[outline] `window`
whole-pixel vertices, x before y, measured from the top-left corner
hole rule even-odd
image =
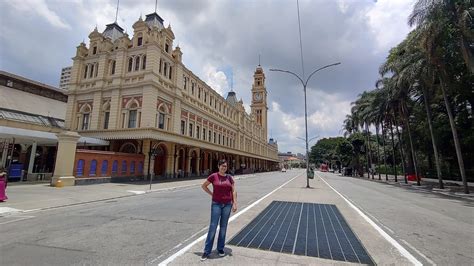
[[[133,59],[131,56],[128,61],[128,72],[131,72],[133,67]]]
[[[136,127],[137,117],[137,110],[130,110],[129,113],[128,128],[134,128]]]
[[[94,73],[94,64],[92,64],[90,65],[89,74],[89,78],[92,78]]]
[[[164,68],[163,72],[164,76],[167,76],[168,63],[166,61],[164,64]]]
[[[127,162],[128,161],[124,160],[122,162],[122,169],[121,173],[123,174],[126,174],[127,172]]]
[[[181,134],[184,135],[185,135],[185,130],[186,122],[182,120],[181,123]]]
[[[173,78],[172,77],[172,66],[170,66],[169,69],[169,79]]]
[[[146,55],[144,55],[142,61],[142,70],[146,69]]]
[[[214,143],[216,143],[216,135],[215,131],[213,135],[214,139]]]
[[[89,172],[89,176],[95,176],[97,171],[97,159],[96,161],[95,159],[91,161],[90,171]]]
[[[210,139],[208,139],[210,143],[212,135],[211,134],[211,130],[209,130],[208,133],[208,137]]]
[[[83,159],[79,159],[81,160],[78,160],[76,171],[76,175],[79,176],[83,176],[84,167],[85,165],[85,161]]]
[[[98,72],[99,64],[97,63],[95,63],[95,68],[94,77],[97,77],[98,76]]]
[[[165,128],[165,114],[163,113],[159,113],[158,124],[158,128],[163,129]]]
[[[84,76],[83,77],[84,79],[87,78],[88,69],[88,65],[86,65],[84,69]]]
[[[82,126],[82,130],[87,130],[89,126],[89,113],[85,113],[87,114],[83,114]]]
[[[198,125],[196,128],[196,138],[199,139],[200,139],[200,128]]]
[[[137,56],[135,58],[135,69],[133,70],[137,71],[139,70],[140,62],[140,58],[141,57]]]
[[[159,73],[162,73],[162,69],[163,61],[160,57],[159,69]]]
[[[110,113],[109,111],[108,111],[104,113],[104,129],[108,129],[108,128]]]
[[[186,90],[187,82],[187,77],[184,77],[183,75],[184,80],[184,84],[183,89]]]
[[[135,161],[132,161],[130,167],[130,174],[134,174],[135,172]]]
[[[221,134],[218,134],[218,144],[221,144]]]
[[[169,45],[167,42],[165,45],[165,51],[169,53]]]
[[[108,162],[107,160],[103,160],[102,162],[101,169],[101,175],[104,176],[107,174],[108,166]]]
[[[97,52],[97,46],[94,46],[93,49],[93,54],[95,55]]]
[[[114,59],[112,62],[111,71],[111,75],[114,75],[115,74],[116,62]]]
[[[196,83],[192,82],[191,90],[191,94],[194,95],[194,90],[195,84]]]
[[[142,44],[142,40],[143,38],[142,37],[138,37],[137,42],[137,46],[141,46]]]
[[[138,167],[138,173],[141,174],[143,173],[143,162],[139,162]]]
[[[202,88],[199,87],[198,90],[198,98],[201,99],[201,94]]]
[[[206,140],[206,130],[204,127],[202,131],[203,139],[204,140]]]
[[[112,174],[117,174],[118,170],[118,162],[116,159],[113,163],[112,168]]]
[[[191,122],[189,125],[189,136],[193,137],[193,125]]]

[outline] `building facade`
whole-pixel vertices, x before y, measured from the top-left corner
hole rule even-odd
[[[144,155],[142,168],[146,174],[150,172],[163,177],[171,177],[205,175],[217,169],[217,160],[225,158],[229,163],[229,171],[239,173],[274,170],[278,168],[277,144],[267,142],[267,91],[265,85],[265,76],[261,65],[256,68],[253,77],[251,112],[246,114],[242,100],[238,101],[235,92],[231,91],[225,99],[187,68],[182,61],[183,52],[173,45],[174,35],[170,26],[164,27],[162,18],[155,12],[146,16],[145,21],[141,18],[133,24],[133,36],[128,36],[117,23],[108,24],[103,34],[96,29],[89,36],[89,46],[82,42],[77,48],[67,92],[68,97],[65,122],[66,129],[76,131],[82,136],[97,138],[109,141],[110,146],[98,150]],[[78,162],[76,158],[75,170],[77,174]],[[85,166],[91,162],[84,161]]]

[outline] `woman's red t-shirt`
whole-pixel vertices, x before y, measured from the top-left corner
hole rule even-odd
[[[218,173],[212,173],[207,179],[213,186],[213,191],[212,200],[218,203],[225,204],[232,203],[233,199],[232,194],[232,185],[234,184],[234,180],[233,179],[230,175],[222,176]]]

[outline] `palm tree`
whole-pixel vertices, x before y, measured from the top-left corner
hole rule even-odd
[[[455,62],[460,56],[469,72],[474,73],[474,66],[470,44],[472,44],[473,36],[472,30],[466,30],[466,25],[472,20],[472,16],[468,16],[472,11],[472,5],[469,0],[432,0],[428,1],[424,0],[418,0],[408,21],[410,26],[416,25],[420,29],[418,33],[420,42],[423,49],[426,54],[431,65],[435,67],[439,76],[440,86],[448,115],[456,151],[460,173],[464,187],[464,193],[469,194],[460,142],[449,102],[448,87],[451,77],[458,76],[458,73],[452,71],[452,66],[448,66],[446,62]]]

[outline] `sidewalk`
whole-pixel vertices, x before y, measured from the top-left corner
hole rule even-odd
[[[369,179],[365,173],[364,177],[350,176],[345,177],[351,178],[355,178],[364,180],[369,181],[385,183],[411,189],[415,189],[444,195],[471,200],[474,200],[474,182],[468,182],[470,194],[465,194],[463,185],[461,181],[443,180],[444,189],[439,189],[439,183],[438,179],[422,178],[419,187],[416,181],[410,181],[406,184],[404,180],[404,175],[397,176],[397,182],[395,182],[395,175],[388,175],[388,180],[387,182],[385,174],[381,174],[381,180],[377,179],[379,178],[378,174],[374,174],[374,180],[371,175]],[[342,176],[342,174],[335,172],[336,175]]]
[[[205,177],[200,179],[182,180],[171,182],[158,182],[152,184],[152,190],[149,190],[149,185],[144,182],[136,183],[105,183],[89,185],[73,186],[68,186],[60,188],[52,187],[48,183],[34,184],[27,184],[9,185],[7,188],[7,196],[10,198],[5,202],[0,202],[0,217],[9,215],[15,213],[26,213],[39,210],[49,209],[100,201],[126,197],[131,197],[146,193],[150,193],[186,187],[197,186],[201,185]],[[243,179],[255,176],[254,174],[234,176],[236,180]]]
[[[298,177],[257,204],[232,221],[232,216],[229,224],[226,239],[229,240],[240,231],[273,201],[287,201],[326,204],[335,204],[347,222],[376,264],[385,265],[408,265],[413,263],[405,257],[385,238],[370,225],[357,211],[350,207],[346,201],[337,194],[321,179],[316,175],[315,179],[311,181],[311,189],[305,188],[306,181],[303,172],[299,172]],[[300,256],[294,255],[228,245],[226,245],[226,257],[220,257],[214,253],[203,263],[211,265],[225,264],[236,265],[277,265],[281,264],[344,265],[351,265],[351,263],[305,256]],[[185,253],[170,262],[171,265],[178,265],[201,264],[200,257],[202,254],[204,243],[204,239],[191,246],[180,251]],[[291,171],[296,175],[297,171]]]

